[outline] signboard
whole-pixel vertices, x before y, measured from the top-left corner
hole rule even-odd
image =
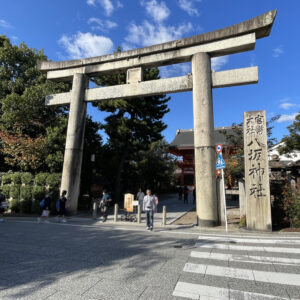
[[[124,195],[124,210],[127,212],[133,212],[133,207],[134,195],[129,193]]]
[[[270,194],[268,157],[267,134],[266,118],[265,111],[249,111],[244,113],[244,140],[245,174],[246,200],[246,206],[247,228],[254,230],[271,230],[272,228]]]
[[[216,147],[216,151],[217,153],[221,153],[222,151],[222,145],[220,144],[219,143]]]
[[[216,164],[216,168],[217,170],[222,169],[226,168],[225,167],[225,162],[223,158],[221,153],[219,153],[218,158]]]

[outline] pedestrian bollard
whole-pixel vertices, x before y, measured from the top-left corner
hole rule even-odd
[[[97,203],[95,200],[93,203],[93,219],[96,219],[97,217]]]
[[[166,206],[163,206],[162,217],[162,225],[166,225]]]
[[[114,222],[117,222],[118,216],[118,204],[115,204],[114,209]]]
[[[141,207],[139,204],[138,206],[137,221],[138,224],[142,223],[141,222]]]

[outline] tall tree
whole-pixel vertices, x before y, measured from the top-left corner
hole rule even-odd
[[[282,140],[283,143],[284,141],[284,146],[280,147],[279,151],[280,151],[281,154],[288,153],[289,153],[292,151],[296,150],[300,151],[300,111],[297,115],[293,124],[287,127],[289,131],[289,135],[284,137]]]
[[[160,140],[162,137],[161,133],[166,127],[162,120],[163,116],[169,111],[167,103],[170,99],[163,95],[158,96],[143,97],[128,99],[101,101],[97,105],[100,110],[110,113],[106,118],[102,126],[108,136],[108,142],[110,150],[114,152],[117,159],[117,165],[115,175],[115,183],[114,192],[116,201],[119,201],[120,197],[122,177],[125,162],[134,159],[139,150],[146,150],[152,142]],[[94,82],[100,86],[110,86],[114,85],[125,84],[126,79],[125,74],[117,74],[115,75],[105,75],[98,78],[94,78]],[[150,80],[159,79],[159,70],[156,68],[144,69],[144,81]]]
[[[8,167],[14,169],[35,172],[41,171],[60,172],[62,167],[68,116],[67,113],[68,107],[45,106],[45,96],[49,94],[58,93],[70,90],[71,83],[58,83],[52,82],[46,79],[46,75],[41,73],[37,67],[38,61],[48,60],[43,52],[35,49],[28,48],[24,42],[17,46],[11,44],[8,38],[1,36],[0,39],[0,159],[4,159],[7,165],[3,167],[4,164],[0,164],[1,171],[6,171]],[[101,146],[101,139],[98,133],[99,125],[88,118],[87,122],[86,129],[88,139],[87,148]]]

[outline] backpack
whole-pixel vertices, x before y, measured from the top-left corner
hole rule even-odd
[[[60,209],[60,200],[61,199],[57,200],[56,205],[56,209],[59,213]]]
[[[40,203],[40,207],[44,207],[45,203],[45,198],[43,198]]]

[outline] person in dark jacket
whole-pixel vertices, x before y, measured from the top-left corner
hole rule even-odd
[[[66,207],[67,197],[66,199],[67,191],[65,190],[63,190],[61,195],[59,199],[59,208],[58,217],[61,219],[60,222],[65,223],[67,222],[65,218],[66,211]]]
[[[42,210],[41,217],[40,216],[37,220],[39,224],[40,223],[44,220],[44,223],[49,223],[48,219],[50,214],[51,203],[52,199],[51,197],[51,193],[48,193],[41,202],[40,205]]]

